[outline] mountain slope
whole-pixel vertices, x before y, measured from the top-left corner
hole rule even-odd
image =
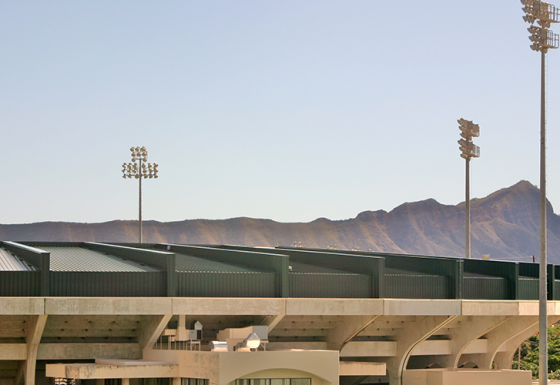
[[[432,199],[423,201],[403,204],[391,211],[365,211],[353,219],[334,221],[323,218],[307,223],[281,223],[266,219],[238,218],[223,220],[191,220],[163,223],[150,220],[144,223],[144,242],[161,242],[203,244],[232,244],[262,246],[292,245],[296,240],[306,247],[325,248],[334,244],[340,249],[360,248],[362,250],[433,255],[464,256],[464,203],[455,206],[443,205]],[[482,199],[473,200],[471,204],[472,254],[474,258],[481,258],[482,254],[490,254],[492,259],[501,259],[531,261],[530,255],[538,255],[539,209],[539,190],[528,182],[522,181],[515,185],[498,191]],[[54,222],[14,225],[0,225],[0,239],[10,240],[137,242],[137,221],[112,221],[93,224]],[[548,227],[549,257],[551,262],[560,264],[560,217],[554,214],[550,203],[548,209]]]

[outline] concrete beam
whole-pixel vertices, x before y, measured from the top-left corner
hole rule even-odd
[[[258,315],[267,316],[285,314],[285,304],[283,299],[269,298],[173,298],[172,305],[172,311],[166,314],[187,315]]]
[[[410,354],[412,356],[428,355],[441,356],[449,356],[452,352],[451,345],[451,341],[447,340],[425,340],[420,343]]]
[[[44,298],[30,297],[4,297],[0,299],[0,315],[37,315],[44,314]]]
[[[526,316],[537,315],[539,314],[538,307],[539,306],[538,301],[532,300],[533,301],[493,300],[462,300],[462,315],[469,316]],[[547,310],[549,315],[560,315],[560,301],[548,301]]]
[[[383,299],[338,299],[294,298],[286,299],[286,315],[329,315],[352,316],[370,316],[383,314]]]
[[[282,323],[281,321],[277,327],[280,328],[285,328],[298,330],[321,329],[333,329],[337,327],[337,325],[341,323],[338,321],[328,321],[324,320],[318,321],[317,320],[301,321],[292,320],[284,318]]]
[[[37,359],[47,360],[58,359],[72,360],[85,359],[142,359],[142,351],[138,343],[48,343],[46,344],[40,344],[38,350]]]
[[[326,337],[327,330],[323,329],[324,330],[318,329],[284,329],[279,326],[275,328],[271,333],[269,328],[269,337],[310,337]]]
[[[346,361],[340,361],[339,376],[382,376],[386,374],[386,363],[368,362]]]
[[[75,328],[80,329],[94,329],[105,330],[118,328],[121,329],[134,329],[138,327],[143,319],[141,315],[127,315],[129,316],[117,315],[106,316],[98,315],[74,315],[54,316],[50,315],[45,329],[71,329]],[[0,321],[3,328],[6,323]]]
[[[383,315],[388,316],[450,316],[461,315],[461,300],[430,300],[416,299],[412,300],[404,299],[384,299],[384,308]]]
[[[343,348],[340,354],[341,357],[396,357],[397,353],[397,341],[351,341]],[[451,356],[452,352],[452,341],[448,340],[426,340],[419,344],[412,352],[411,356],[427,355],[434,356]],[[488,351],[487,345],[488,341],[484,339],[479,339],[468,344],[464,351],[464,354],[482,354]]]
[[[174,314],[213,315],[251,315],[274,316],[282,313],[281,309],[285,303],[286,315],[342,315],[346,316],[403,315],[448,315],[499,316],[538,315],[538,301],[452,300],[392,299],[348,299],[326,298],[200,298],[155,298],[121,297],[117,298],[97,297],[84,297],[80,298],[70,297],[1,297],[0,302],[0,314],[34,315],[45,314],[75,315],[86,314],[109,315],[151,315]],[[560,315],[560,301],[549,301],[548,310],[550,315]]]
[[[327,350],[327,343],[319,341],[311,342],[307,342],[304,341],[300,342],[269,342],[267,345],[267,350],[271,351],[272,350],[288,350],[292,349],[311,350]]]
[[[56,298],[50,297],[45,299],[45,314],[54,315],[154,315],[171,314],[172,304],[172,299],[168,298],[139,298],[135,297],[129,298],[67,297]]]
[[[129,365],[110,365],[88,364],[46,364],[46,377],[64,378],[87,379],[128,378],[168,378],[179,377],[179,370],[178,365],[171,364]]]
[[[340,353],[340,357],[396,357],[397,353],[397,341],[359,341],[361,342],[351,341],[343,347]]]
[[[17,344],[0,344],[0,360],[25,360],[27,357],[27,345],[23,343],[19,343]]]

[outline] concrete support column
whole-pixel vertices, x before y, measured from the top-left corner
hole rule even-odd
[[[177,378],[173,378],[172,383],[172,385],[181,385],[181,378],[179,377],[175,377]]]
[[[147,320],[142,327],[141,333],[138,340],[141,347],[141,349],[151,349],[166,327],[172,316],[173,315],[168,315],[150,316]]]
[[[326,337],[328,350],[340,350],[354,337],[364,330],[368,326],[374,322],[379,316],[350,316],[338,326],[328,331]]]
[[[454,320],[458,316],[417,316],[414,320],[406,322],[403,329],[399,329],[394,336],[397,343],[397,353],[395,357],[390,357],[379,360],[387,363],[387,372],[391,384],[401,384],[402,380],[402,376],[413,350],[422,342],[439,330]],[[378,322],[382,322],[387,317],[380,317]]]
[[[268,326],[268,332],[272,331],[285,316],[286,314],[286,305],[285,300],[282,300],[281,313],[276,315],[274,315],[266,316],[261,323],[261,325],[265,325]]]
[[[520,343],[538,331],[538,317],[521,317],[517,316],[509,318],[503,323],[486,334],[485,338],[488,340],[488,347],[487,353],[481,354],[475,354],[469,355],[469,360],[475,363],[480,369],[491,369],[496,356],[501,347],[508,341],[517,337],[521,338]],[[507,367],[508,368],[500,366],[499,369],[504,369],[511,368],[511,361]]]
[[[501,346],[500,352],[497,352],[493,358],[493,361],[498,368],[503,369],[511,369],[513,357],[519,346],[522,343],[530,337],[538,332],[538,325],[536,322],[532,327],[528,328],[507,341]],[[558,316],[548,317],[548,326],[558,321]]]
[[[505,349],[505,351],[501,351],[496,354],[493,359],[493,362],[497,368],[502,369],[512,369],[513,357],[518,349],[519,345],[530,337],[538,332],[538,324],[535,324],[531,329],[511,339],[502,345],[502,349]]]
[[[461,356],[469,344],[478,339],[503,323],[509,318],[505,316],[461,316],[456,319],[454,323],[457,326],[449,330],[449,335],[451,350],[451,355],[442,356],[438,357],[438,363],[444,367],[458,368],[460,362]]]
[[[122,385],[129,385],[130,381],[130,379],[128,378],[122,378]]]
[[[25,385],[35,385],[36,365],[37,355],[38,349],[48,316],[46,315],[39,315],[37,316],[30,316],[30,320],[26,335],[27,353],[27,358],[23,366],[23,373]]]

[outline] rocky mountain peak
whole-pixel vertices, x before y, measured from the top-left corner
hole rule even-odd
[[[334,221],[323,218],[307,223],[281,223],[269,219],[237,218],[222,220],[189,220],[174,222],[162,222],[150,221],[145,223],[145,243],[161,242],[195,244],[233,244],[255,246],[268,246],[291,245],[300,241],[304,247],[318,248],[335,247],[342,250],[355,248],[385,252],[454,256],[461,257],[464,252],[464,202],[457,205],[443,205],[432,198],[421,201],[405,203],[388,212],[382,210],[361,212],[353,219]],[[474,258],[481,258],[482,254],[490,254],[492,259],[528,260],[529,256],[538,254],[539,211],[539,189],[527,181],[520,181],[514,185],[472,201],[472,254]],[[126,242],[137,242],[137,221],[112,221],[94,224],[80,223],[48,222],[19,225],[0,225],[0,238],[6,240]],[[552,207],[549,203],[548,227],[549,258],[552,263],[560,263],[560,218],[552,212]]]

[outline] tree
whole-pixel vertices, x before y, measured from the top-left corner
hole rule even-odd
[[[548,357],[549,379],[560,379],[560,325],[554,324],[548,328]],[[536,334],[521,344],[521,370],[531,370],[534,379],[538,378],[539,360],[539,335]],[[518,369],[518,353],[514,354],[513,366],[512,364],[513,369]]]

